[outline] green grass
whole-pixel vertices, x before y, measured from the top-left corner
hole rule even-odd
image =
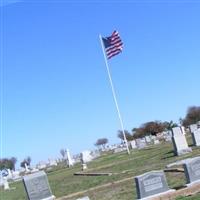
[[[104,155],[88,164],[88,172],[112,172],[116,174],[109,176],[93,177],[79,176],[74,176],[73,174],[81,170],[80,164],[75,165],[72,169],[58,167],[47,173],[52,192],[56,197],[60,197],[86,190],[91,189],[91,190],[71,198],[64,198],[67,200],[73,200],[81,196],[88,195],[91,200],[125,200],[136,199],[135,183],[133,177],[152,170],[159,170],[164,169],[167,164],[190,157],[194,157],[200,154],[200,148],[193,148],[193,152],[179,157],[173,155],[172,148],[173,150],[172,144],[168,143],[164,143],[152,146],[142,150],[133,150],[129,156],[125,152],[116,154],[109,153]],[[14,189],[9,191],[0,190],[1,200],[22,200],[26,199],[26,196],[22,182],[14,183],[9,185]],[[185,178],[184,173],[166,173],[167,178],[170,188],[177,188],[183,186],[185,183]],[[178,200],[200,199],[200,194],[192,197],[178,198]],[[121,180],[125,181],[94,189],[92,188],[106,184],[115,182]],[[191,143],[191,139],[189,138],[189,143]]]

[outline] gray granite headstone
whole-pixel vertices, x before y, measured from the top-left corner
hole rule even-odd
[[[170,190],[167,183],[165,175],[163,171],[152,171],[136,177],[135,178],[136,188],[137,194],[137,198],[140,199],[144,199],[149,198],[153,196],[159,196],[160,194],[170,192],[174,190]]]
[[[49,185],[46,173],[43,171],[41,171],[39,172],[25,176],[23,177],[23,181],[28,197],[29,200],[54,200],[55,198],[55,196],[53,196]]]
[[[191,133],[192,135],[193,145],[196,146],[200,146],[200,128],[195,130]]]
[[[200,182],[200,157],[196,157],[196,158],[191,159],[182,166],[184,166],[184,170],[187,182],[187,184],[190,184],[188,185],[198,182]]]
[[[172,129],[173,134],[172,135],[172,140],[174,148],[174,151],[175,155],[179,155],[177,156],[184,154],[191,152],[192,152],[192,149],[189,147],[188,146],[185,136],[182,131],[181,127],[176,127]]]

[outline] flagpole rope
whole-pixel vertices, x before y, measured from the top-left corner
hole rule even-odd
[[[127,153],[130,154],[130,153],[127,141],[125,134],[124,127],[120,112],[116,96],[116,93],[114,88],[112,79],[108,63],[107,58],[105,53],[103,44],[101,35],[99,35],[100,40],[103,53],[106,66],[109,79],[110,84],[111,86],[112,92],[116,107],[118,114],[118,115],[120,122],[121,127],[123,134],[124,140],[126,145]]]

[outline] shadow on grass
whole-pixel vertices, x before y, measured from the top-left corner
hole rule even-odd
[[[162,160],[168,159],[174,157],[175,157],[174,152],[173,150],[168,152],[164,155],[165,156],[160,159]]]
[[[178,190],[182,189],[187,187],[188,186],[180,185],[182,186],[177,186],[173,187],[173,189]]]

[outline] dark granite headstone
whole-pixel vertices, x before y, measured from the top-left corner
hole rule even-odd
[[[53,196],[50,188],[49,185],[46,173],[43,171],[41,171],[39,172],[25,176],[23,177],[23,181],[28,197],[29,200],[52,200],[56,198]]]
[[[198,181],[200,182],[200,157],[195,157],[197,158],[194,158],[190,160],[183,165],[184,166],[184,170],[187,182],[187,184],[191,184]]]
[[[137,195],[138,199],[141,199],[153,196],[159,196],[159,194],[172,191],[172,190],[169,189],[164,172],[162,171],[152,171],[136,177],[135,178],[136,187]]]

